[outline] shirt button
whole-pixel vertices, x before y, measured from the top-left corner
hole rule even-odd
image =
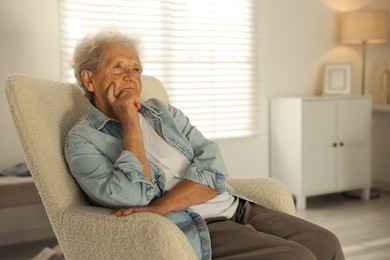
[[[207,240],[206,239],[202,239],[201,242],[203,245],[206,244]]]
[[[163,176],[159,176],[158,179],[159,181],[163,181]]]

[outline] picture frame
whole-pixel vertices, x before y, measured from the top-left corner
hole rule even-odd
[[[345,95],[350,94],[351,90],[351,78],[352,64],[348,63],[343,63],[341,64],[326,64],[324,67],[324,78],[323,95]]]

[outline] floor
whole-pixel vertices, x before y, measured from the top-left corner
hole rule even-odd
[[[327,228],[337,235],[342,245],[345,256],[347,260],[390,260],[390,193],[381,192],[380,197],[369,201],[363,201],[346,197],[341,194],[334,194],[309,198],[307,202],[307,209],[297,212],[298,216]]]
[[[347,260],[390,260],[390,193],[382,193],[379,198],[368,201],[364,201],[348,198],[340,194],[334,194],[307,198],[307,209],[297,212],[298,216],[320,225],[334,232],[340,239]],[[45,247],[53,248],[56,244],[56,239],[51,239],[4,247],[0,247],[0,260],[16,260],[31,259],[35,256]]]

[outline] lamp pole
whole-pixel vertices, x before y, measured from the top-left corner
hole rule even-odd
[[[365,39],[362,43],[362,53],[363,51],[362,56],[362,95],[366,94],[365,93],[365,75],[366,59],[366,54],[367,42]]]

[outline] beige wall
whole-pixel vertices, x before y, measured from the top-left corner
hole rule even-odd
[[[321,93],[323,64],[328,63],[353,62],[353,93],[359,93],[360,81],[360,48],[355,46],[342,46],[337,40],[337,21],[340,13],[361,8],[381,8],[390,9],[390,0],[348,0],[325,0],[321,1],[309,0],[259,0],[260,12],[259,26],[261,51],[258,58],[260,65],[259,77],[260,81],[258,85],[261,95],[259,99],[260,115],[260,132],[257,137],[218,141],[228,167],[232,176],[257,177],[269,175],[268,128],[268,103],[270,97],[285,95],[315,95]],[[0,0],[0,85],[3,89],[6,75],[15,72],[22,72],[49,79],[58,80],[60,75],[57,9],[57,1],[49,0]],[[3,90],[0,90],[1,131],[0,138],[0,170],[23,160],[22,152],[10,118]],[[368,46],[368,56],[367,75],[370,86],[375,86],[376,75],[386,61],[390,63],[390,44]]]
[[[16,72],[26,73],[49,79],[59,79],[59,52],[57,10],[57,1],[47,0],[30,1],[28,0],[1,0],[0,5],[0,112],[0,169],[11,166],[24,160],[22,150],[18,139],[9,113],[4,90],[6,75]]]
[[[352,94],[359,94],[361,86],[361,46],[347,46],[339,43],[339,19],[340,13],[362,9],[383,9],[390,10],[390,0],[324,0],[320,1],[306,0],[296,0],[290,1],[276,0],[268,1],[261,1],[261,19],[260,23],[261,33],[261,54],[260,58],[261,69],[262,115],[263,122],[260,141],[260,145],[262,149],[261,158],[267,157],[268,137],[268,112],[267,100],[275,96],[292,95],[320,95],[323,81],[323,66],[327,63],[352,63]],[[390,122],[390,111],[381,113],[374,113],[373,118],[375,125],[373,143],[373,176],[376,183],[385,181],[390,185],[390,173],[388,160],[385,155],[390,153]],[[390,67],[390,43],[382,45],[368,45],[367,50],[366,85],[373,96],[374,101],[378,100],[375,89],[379,86],[379,76],[387,62]]]

